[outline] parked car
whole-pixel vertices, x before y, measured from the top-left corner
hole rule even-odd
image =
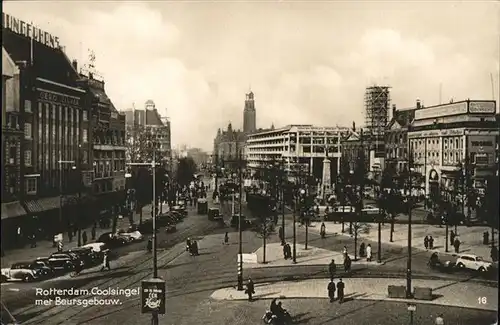
[[[125,238],[128,242],[141,241],[144,239],[144,238],[140,231],[139,230],[127,231],[123,230],[119,230],[116,235],[117,237],[121,238]]]
[[[33,263],[29,262],[18,262],[20,263],[15,263],[9,268],[1,268],[1,274],[2,282],[9,281],[22,281],[29,282],[39,280],[46,276],[42,268]]]
[[[100,242],[104,243],[108,248],[113,248],[123,246],[127,244],[128,242],[126,238],[123,238],[115,236],[116,235],[110,232],[108,232],[103,234],[99,237],[97,241]]]
[[[91,250],[95,253],[101,253],[105,248],[105,243],[101,242],[97,242],[93,243],[91,243],[81,246],[81,247],[93,249]]]
[[[48,259],[49,258],[37,258],[36,260],[32,262],[35,266],[41,268],[43,273],[44,277],[49,278],[51,278],[56,275],[54,274],[56,273],[54,268],[49,264]]]
[[[55,270],[60,270],[69,271],[73,270],[78,263],[82,264],[83,262],[75,253],[69,252],[60,252],[62,253],[57,252],[50,255],[48,262]]]
[[[93,248],[85,247],[77,247],[70,249],[68,252],[76,254],[81,261],[82,261],[84,266],[86,267],[93,266],[99,263],[99,259],[97,254],[91,249]]]
[[[482,257],[472,254],[463,254],[458,256],[456,263],[457,267],[462,268],[479,271],[481,272],[485,272],[492,266],[491,262],[484,261]]]

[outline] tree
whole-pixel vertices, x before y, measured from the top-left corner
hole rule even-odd
[[[136,198],[137,202],[136,205],[137,211],[140,215],[139,224],[142,224],[143,214],[143,207],[150,203],[152,200],[152,175],[148,168],[144,167],[139,167],[133,174],[134,183],[134,187],[136,190]]]
[[[270,197],[261,195],[252,195],[252,203],[249,208],[250,212],[254,218],[255,222],[252,229],[255,233],[257,237],[261,238],[263,241],[263,263],[266,263],[266,248],[267,240],[270,236],[275,230],[275,225],[273,221],[269,218],[271,209],[270,204]]]
[[[397,175],[396,165],[389,163],[383,171],[381,178],[381,186],[382,192],[379,196],[379,206],[382,210],[382,215],[390,215],[390,222],[391,226],[390,231],[390,242],[393,242],[393,238],[395,218],[398,211],[397,206],[400,204],[398,199],[395,194],[395,179]]]
[[[180,159],[179,159],[176,178],[177,182],[180,186],[188,186],[193,179],[194,179],[194,175],[197,171],[197,167],[195,162],[194,161],[191,157],[184,157]]]

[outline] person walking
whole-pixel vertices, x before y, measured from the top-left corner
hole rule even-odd
[[[372,261],[372,251],[371,244],[368,244],[366,248],[366,253],[367,261],[370,262]]]
[[[228,232],[225,232],[224,241],[224,245],[228,245],[229,243],[229,239]]]
[[[498,260],[498,248],[494,245],[493,245],[490,252],[490,256],[493,262],[497,262]]]
[[[103,258],[103,262],[102,266],[101,271],[105,271],[103,270],[106,269],[111,270],[109,260],[109,256],[108,251],[105,251],[104,254]]]
[[[72,242],[73,236],[73,232],[70,230],[68,230],[68,236],[69,242]]]
[[[345,285],[341,278],[340,280],[339,278],[339,282],[337,284],[337,295],[339,300],[339,304],[342,304],[344,300],[344,293]]]
[[[289,243],[285,243],[285,246],[287,254],[287,258],[291,259],[292,257],[292,252],[291,247]]]
[[[429,236],[429,249],[431,249],[431,251],[434,247],[434,240],[432,236]]]
[[[63,243],[62,241],[58,241],[57,244],[57,246],[58,252],[62,252],[63,250]]]
[[[278,233],[279,234],[279,238],[282,246],[284,246],[285,243],[284,238],[284,231],[282,227],[280,225]]]
[[[349,256],[347,256],[344,261],[344,270],[345,272],[349,272],[351,267],[351,260]]]
[[[347,247],[345,245],[343,248],[342,254],[343,252],[344,258],[345,259],[346,259],[348,255],[347,251]]]
[[[335,261],[336,260],[332,259],[330,265],[329,263],[328,271],[329,269],[330,280],[333,281],[336,273],[336,266]]]
[[[82,239],[83,245],[86,245],[87,241],[88,240],[86,231],[83,231],[82,235]]]
[[[458,254],[459,252],[460,245],[461,243],[459,238],[457,236],[454,241],[453,245],[455,249],[455,253]]]
[[[424,239],[424,246],[427,251],[429,248],[429,236],[426,235]]]
[[[320,228],[320,232],[321,238],[325,238],[326,236],[326,227],[324,222],[323,221]]]
[[[247,293],[248,297],[248,301],[253,301],[253,294],[255,294],[254,285],[254,284],[251,278],[248,278],[247,284],[246,287],[245,293]]]
[[[359,255],[360,257],[364,257],[366,252],[366,249],[365,244],[366,243],[362,242],[359,248]]]
[[[334,302],[335,298],[335,295],[336,287],[335,283],[332,278],[327,287],[328,295],[329,298],[331,303]]]
[[[454,231],[452,229],[450,232],[450,245],[452,245],[453,246],[455,241],[456,235]]]

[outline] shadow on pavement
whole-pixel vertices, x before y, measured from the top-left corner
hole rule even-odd
[[[318,324],[318,325],[329,324],[333,321],[343,318],[345,316],[356,313],[357,312],[363,312],[363,309],[365,309],[368,307],[374,306],[380,303],[380,301],[376,301],[372,303],[371,304],[362,306],[362,307],[351,310],[347,312],[331,318],[324,321]]]

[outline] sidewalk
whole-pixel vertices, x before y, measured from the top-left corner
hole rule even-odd
[[[58,250],[53,247],[53,242],[46,240],[37,241],[37,247],[31,249],[28,243],[22,248],[13,249],[5,251],[5,256],[0,259],[1,265],[2,268],[10,266],[15,263],[32,261],[39,257],[47,257]],[[96,239],[92,241],[91,232],[92,227],[88,227],[81,230],[82,235],[84,231],[86,231],[88,240],[87,243],[95,242],[102,234],[113,231],[111,227],[102,229],[99,227],[96,228]],[[63,237],[64,250],[78,246],[78,237],[75,235],[70,243],[69,239],[66,233]],[[117,230],[122,229],[126,229],[130,226],[128,218],[125,217],[117,220]],[[143,207],[143,222],[151,218],[151,205]],[[134,213],[134,220],[137,225],[139,221],[139,215]],[[165,208],[162,210],[166,211]]]
[[[297,263],[295,264],[290,259],[286,260],[283,257],[283,246],[279,243],[268,243],[266,246],[266,263],[263,263],[263,257],[264,249],[262,246],[253,253],[256,263],[251,263],[245,262],[245,267],[254,269],[255,268],[278,267],[287,267],[291,265],[326,265],[330,264],[332,259],[335,260],[337,267],[342,264],[344,259],[342,253],[338,251],[333,251],[308,245],[308,250],[305,249],[305,245],[297,243],[296,250]],[[352,260],[352,265],[380,265],[376,261],[368,262],[364,259],[362,260],[354,261],[354,256],[350,256]]]
[[[430,301],[400,299],[388,298],[388,285],[406,285],[406,279],[366,278],[349,278],[342,280],[345,284],[345,300],[378,300],[408,302],[441,305],[468,308],[473,308],[492,311],[498,311],[498,293],[497,288],[492,288],[473,283],[437,280],[412,280],[412,287],[431,287],[435,298]],[[255,299],[269,299],[323,298],[328,299],[327,290],[328,280],[315,279],[293,282],[264,283],[255,285]],[[247,300],[248,298],[244,291],[238,291],[235,287],[216,290],[210,297],[216,300]],[[479,297],[486,303],[478,303]]]
[[[490,260],[490,251],[491,247],[483,244],[483,233],[487,231],[491,233],[491,228],[479,226],[475,227],[458,226],[457,228],[461,242],[460,249],[460,253],[475,254],[482,257],[486,260]],[[423,241],[426,235],[434,237],[434,250],[442,254],[447,254],[454,255],[454,247],[448,242],[449,253],[445,253],[445,226],[441,227],[433,225],[426,225],[421,224],[417,225],[412,225],[412,247],[420,249],[425,249]],[[385,223],[381,228],[381,235],[382,243],[399,247],[407,247],[408,235],[408,225],[404,224],[394,224],[393,242],[390,242],[390,223]],[[378,242],[378,223],[363,223],[362,230],[358,231],[358,242],[362,242],[363,239]],[[341,232],[342,228],[341,223],[325,222],[327,236],[336,235],[351,237],[348,232],[349,228],[349,223],[344,224],[345,233]],[[309,229],[310,233],[314,233],[319,235],[321,222],[316,222]],[[495,230],[495,240],[498,240],[498,232]],[[454,227],[449,227],[449,231],[454,230]]]

